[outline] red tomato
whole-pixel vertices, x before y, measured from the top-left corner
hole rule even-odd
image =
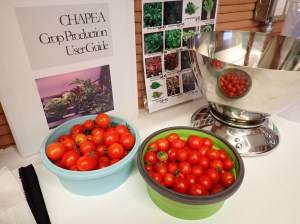
[[[168,173],[167,167],[161,162],[156,162],[158,163],[154,164],[154,171],[161,174],[162,178],[163,177]]]
[[[105,145],[109,146],[114,143],[118,143],[119,141],[119,135],[118,133],[114,131],[109,131],[111,132],[106,132],[105,131],[103,140]]]
[[[104,113],[101,113],[97,115],[95,119],[95,122],[98,127],[104,128],[108,127],[108,126],[110,123],[110,116]]]
[[[164,177],[163,178],[163,183],[168,187],[172,187],[174,183],[175,177],[172,173],[166,173]]]
[[[225,171],[225,172],[221,174],[221,182],[225,187],[229,187],[231,185],[235,182],[235,178],[233,174],[231,172]]]
[[[185,176],[186,181],[187,180],[189,185],[196,183],[197,179],[197,175],[191,173],[186,175]]]
[[[221,160],[217,159],[212,161],[211,160],[210,167],[210,168],[214,169],[219,172],[223,170],[223,162]]]
[[[160,152],[156,152],[158,153],[156,154],[159,161],[160,161],[164,162],[168,160],[168,156],[167,152],[163,151],[158,151]]]
[[[103,143],[103,135],[99,133],[99,134],[90,135],[93,137],[91,137],[91,141],[96,145],[104,144]]]
[[[154,151],[154,152],[158,151],[158,146],[157,142],[150,142],[147,149],[149,151]]]
[[[209,167],[210,163],[209,159],[205,156],[201,156],[198,164],[204,169],[207,169]]]
[[[184,175],[190,174],[192,169],[191,165],[189,165],[191,164],[185,161],[182,162],[180,162],[179,165],[179,172],[183,174]]]
[[[188,189],[188,193],[189,195],[200,196],[207,195],[208,193],[206,189],[201,185],[197,183],[193,183],[195,184],[190,185]]]
[[[209,176],[211,179],[214,185],[215,184],[218,182],[219,182],[220,178],[220,176],[219,172],[214,169],[209,169],[205,170],[205,175]]]
[[[188,188],[188,181],[186,179],[179,177],[180,178],[175,178],[173,186],[173,190],[180,193],[184,193],[183,194],[187,192]]]
[[[210,190],[211,195],[212,194],[216,194],[222,192],[225,188],[221,183],[217,183],[215,184],[214,184]]]
[[[164,138],[160,138],[156,141],[157,143],[159,152],[160,151],[167,151],[169,148],[170,144],[168,140]]]
[[[210,161],[219,159],[219,154],[218,150],[214,149],[209,149],[208,151],[207,149],[206,156]]]
[[[72,126],[70,130],[70,134],[72,135],[76,133],[82,133],[84,129],[83,125],[79,124],[76,124]]]
[[[100,169],[107,167],[110,165],[110,159],[106,156],[102,156],[100,157],[99,157],[97,165],[97,168]]]
[[[185,141],[181,140],[183,139],[178,138],[176,139],[172,139],[174,140],[170,143],[172,148],[179,149],[184,148],[186,144]]]
[[[157,161],[157,156],[155,152],[151,151],[147,151],[144,156],[144,162],[148,165],[154,165]]]
[[[88,130],[91,130],[95,128],[95,124],[93,120],[91,119],[86,120],[83,124],[83,127]]]
[[[208,149],[211,149],[207,146],[204,145],[202,146],[198,149],[196,150],[198,151],[200,155],[205,156],[206,156],[206,153]]]
[[[59,137],[57,141],[60,142],[61,142],[67,139],[72,139],[72,135],[68,134],[64,134],[60,136]]]
[[[209,176],[205,175],[202,175],[197,178],[197,183],[201,185],[207,190],[208,190],[212,187],[213,183],[211,178]]]
[[[210,148],[214,147],[213,146],[213,141],[209,138],[205,137],[204,139],[203,137],[203,145],[208,146]]]
[[[120,159],[124,157],[125,155],[125,151],[123,146],[119,143],[115,143],[111,144],[108,148],[108,157],[111,159]]]
[[[104,144],[102,144],[97,146],[96,146],[95,150],[100,157],[102,156],[106,156],[107,154],[108,147]]]
[[[203,145],[204,141],[201,137],[194,135],[192,135],[188,137],[187,144],[190,148],[194,149],[198,149]]]
[[[183,149],[178,149],[176,153],[177,160],[181,162],[186,160],[188,156],[188,149],[186,148],[181,148]]]
[[[123,124],[119,124],[115,127],[115,131],[121,135],[125,133],[129,133],[129,130],[127,126]]]
[[[120,135],[119,143],[123,146],[126,151],[130,150],[134,147],[135,143],[135,137],[132,133],[128,132],[124,133]]]
[[[171,133],[169,134],[168,134],[166,138],[170,143],[175,139],[179,139],[180,138],[179,134],[175,133]]]
[[[104,133],[104,129],[102,128],[96,128],[92,129],[91,133],[93,136],[98,135],[102,135],[103,137]]]
[[[46,154],[49,159],[49,160],[53,161],[57,161],[61,159],[65,153],[67,149],[66,150],[66,146],[62,143],[58,142],[52,142],[54,143],[50,143],[46,148]]]
[[[179,166],[177,162],[170,162],[167,166],[168,172],[174,174],[176,174],[178,172],[179,168]]]
[[[230,171],[234,166],[234,161],[231,159],[229,158],[227,158],[223,160],[223,167],[225,171]]]
[[[218,150],[219,152],[219,158],[220,160],[224,160],[224,159],[228,158],[228,155],[226,151],[222,149]]]
[[[72,150],[76,148],[76,143],[74,139],[69,138],[66,138],[60,142],[62,143],[66,146],[66,150]]]
[[[152,178],[157,182],[161,184],[162,182],[162,178],[161,174],[156,172],[152,172],[151,175]]]
[[[200,160],[200,156],[201,157],[199,152],[195,150],[192,149],[188,151],[188,155],[187,160],[190,164],[198,164]]]
[[[168,160],[171,161],[175,161],[173,162],[177,161],[177,159],[176,154],[177,150],[173,148],[169,148],[167,152],[168,156]]]
[[[84,142],[80,145],[79,150],[82,155],[85,154],[90,151],[94,151],[95,149],[96,148],[94,143],[90,141],[86,141]]]
[[[78,152],[74,151],[68,151],[63,155],[62,159],[62,163],[65,168],[69,169],[73,166],[76,165],[78,158],[79,160],[80,154]]]
[[[203,170],[202,166],[198,165],[193,165],[191,171],[191,173],[197,176],[203,175],[204,173],[204,168]]]
[[[96,167],[97,169],[97,161],[95,157],[87,155],[83,155],[85,156],[82,156],[78,159],[76,165],[77,163],[77,167],[79,171],[83,171],[94,170]]]

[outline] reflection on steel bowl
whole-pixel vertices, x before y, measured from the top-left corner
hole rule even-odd
[[[187,41],[187,45],[189,48],[189,60],[199,88],[209,104],[210,108],[216,112],[235,119],[242,122],[249,121],[255,121],[262,122],[272,114],[276,114],[295,102],[300,99],[300,39],[264,33],[241,31],[215,31],[206,33],[198,33],[190,37]],[[210,68],[209,64],[212,59],[216,59],[224,63],[227,69],[238,69],[243,71],[249,75],[249,83],[251,81],[251,90],[244,97],[234,98],[224,97],[220,92],[218,85],[218,80],[220,75],[223,71],[217,73]]]

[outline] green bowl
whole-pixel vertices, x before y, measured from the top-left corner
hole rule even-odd
[[[171,127],[160,130],[152,134],[145,139],[140,146],[137,155],[137,163],[138,169],[147,186],[147,191],[152,201],[163,211],[170,215],[181,219],[190,220],[196,220],[206,218],[218,212],[222,207],[226,199],[230,197],[238,190],[242,183],[244,176],[244,164],[242,159],[238,152],[233,147],[230,143],[210,132],[192,127],[180,126]],[[215,149],[224,149],[228,154],[230,158],[234,160],[235,164],[231,172],[233,173],[236,179],[234,183],[223,191],[219,193],[205,196],[196,196],[178,193],[172,190],[162,186],[152,179],[144,167],[143,157],[147,149],[149,143],[163,137],[164,138],[169,134],[174,132],[179,134],[182,139],[186,140],[191,135],[197,135],[203,138],[208,137],[213,140]]]

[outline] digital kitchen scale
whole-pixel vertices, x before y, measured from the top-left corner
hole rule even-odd
[[[266,118],[264,122],[257,126],[242,127],[242,126],[237,127],[233,124],[229,122],[223,121],[212,115],[211,111],[210,111],[208,105],[197,110],[193,115],[191,119],[192,125],[194,127],[210,131],[226,140],[239,152],[241,156],[256,156],[265,154],[273,150],[279,143],[279,133],[276,126],[274,124],[269,118]]]

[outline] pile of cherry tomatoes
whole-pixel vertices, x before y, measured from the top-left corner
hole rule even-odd
[[[176,132],[172,132],[164,138],[160,138],[149,143],[146,151],[143,157],[144,167],[151,177],[161,185],[180,193],[192,195],[207,195],[219,193],[231,185],[235,182],[235,175],[231,172],[234,167],[234,160],[230,158],[227,152],[222,149],[214,149],[213,142],[210,138],[204,137],[203,138],[196,135],[191,135],[184,141]]]
[[[214,69],[219,70],[223,68],[224,68],[224,63],[216,59],[212,59],[211,61],[210,59],[210,66]]]
[[[83,124],[74,124],[69,131],[69,133],[64,134],[59,137],[56,142],[50,143],[46,148],[46,155],[55,165],[69,170],[84,171],[100,169],[107,167],[119,161],[126,156],[135,145],[135,137],[129,128],[126,124],[116,124],[111,121],[111,117],[105,113],[101,113],[96,116],[95,120],[90,119],[85,120]]]
[[[235,98],[236,97],[240,97],[246,95],[247,92],[250,87],[249,77],[248,76],[245,72],[236,70],[230,70],[232,71],[227,71],[222,73],[219,80],[219,83],[222,93],[229,97]]]

